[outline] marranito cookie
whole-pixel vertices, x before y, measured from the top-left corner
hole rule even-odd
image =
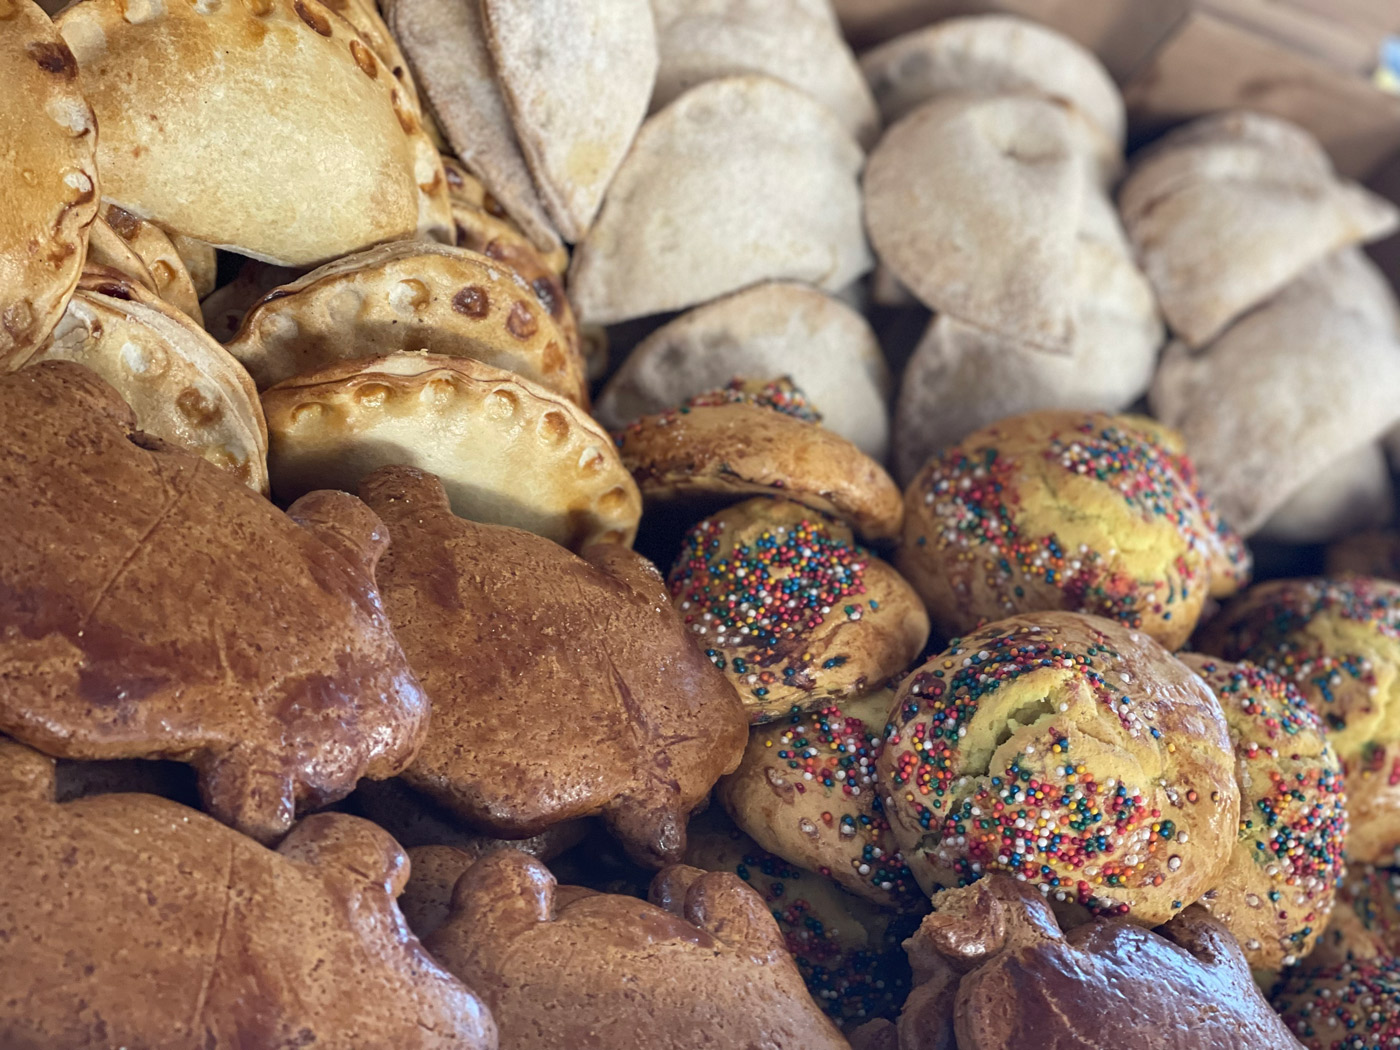
[[[181,1050],[194,1045],[331,1046],[360,1050],[391,1046],[417,1050],[495,1050],[497,1033],[484,1004],[435,962],[406,929],[395,902],[408,873],[405,855],[390,837],[364,820],[337,814],[315,814],[297,825],[273,851],[191,809],[148,794],[118,794],[55,803],[53,762],[10,741],[0,740],[0,833],[6,844],[2,865],[9,888],[0,903],[0,928],[6,932],[5,965],[0,968],[0,1044],[94,1050],[118,1046]]]
[[[0,495],[10,510],[0,518],[0,660],[7,688],[0,695],[0,732],[51,755],[69,758],[174,758],[196,766],[205,803],[214,816],[265,842],[286,833],[298,810],[324,805],[346,795],[360,778],[394,776],[408,765],[426,730],[427,704],[380,607],[373,569],[388,542],[381,521],[347,493],[315,492],[283,513],[226,472],[137,430],[132,410],[92,371],[68,362],[45,362],[0,379]]]
[[[95,116],[79,84],[77,62],[44,11],[30,0],[5,0],[0,19],[6,25],[0,40],[0,83],[5,84],[5,102],[0,107],[0,142],[6,143],[8,175],[4,182],[0,224],[0,370],[22,365],[57,324],[82,269],[91,225],[99,207]]]
[[[641,497],[610,436],[573,402],[506,371],[468,359],[402,351],[387,357],[347,362],[312,375],[296,377],[264,391],[262,399],[269,426],[269,466],[274,494],[286,500],[320,487],[355,488],[362,478],[383,465],[406,464],[434,472],[442,479],[457,514],[475,520],[523,528],[579,551],[591,542],[632,543],[641,515]]]
[[[248,311],[236,336],[226,346],[243,363],[261,389],[355,360],[420,349],[450,357],[465,357],[516,373],[584,406],[589,398],[582,357],[535,288],[512,268],[471,251],[421,241],[386,244],[335,261],[268,293]]]
[[[380,570],[384,604],[410,662],[433,701],[433,731],[403,779],[485,833],[505,837],[529,837],[563,821],[600,814],[638,862],[656,867],[680,857],[688,814],[705,799],[718,777],[736,767],[744,744],[744,716],[733,690],[694,646],[666,600],[661,579],[649,562],[618,544],[594,543],[576,557],[548,540],[513,529],[470,522],[453,515],[439,480],[416,469],[393,467],[372,473],[360,486],[364,501],[382,516],[395,541]],[[521,713],[534,708],[554,713],[525,725]]]
[[[928,638],[928,619],[913,589],[888,565],[856,544],[851,529],[793,501],[759,497],[727,508],[698,523],[687,534],[668,578],[673,603],[702,650],[736,685],[753,722],[766,722],[792,711],[821,706],[830,699],[860,695],[907,667]]]
[[[500,1030],[503,1045],[518,1050],[572,1050],[604,1031],[615,1050],[681,1050],[701,1043],[719,1050],[739,1050],[764,1045],[826,1050],[847,1050],[846,1042],[806,992],[777,927],[758,896],[736,876],[676,865],[660,873],[651,885],[651,903],[558,884],[543,864],[517,851],[504,850],[482,859],[457,883],[450,921],[427,939],[427,948],[450,970],[483,996]]]

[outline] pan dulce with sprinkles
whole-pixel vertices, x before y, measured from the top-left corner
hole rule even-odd
[[[1400,0],[1164,4],[1120,0],[0,0],[0,803],[0,1007],[0,1050],[1291,1050],[1400,1050],[1400,252],[1376,242],[1400,227],[1400,100],[1365,82]],[[1182,288],[1229,309],[1181,309]]]
[[[1248,578],[1249,558],[1242,542],[1211,508],[1178,435],[1143,417],[1057,411],[1021,415],[980,430],[928,462],[906,491],[906,525],[897,563],[926,602],[935,628],[950,636],[1014,613],[1065,608],[1104,616],[1142,630],[1172,650],[1180,647],[1192,632],[1208,596],[1229,596]]]
[[[926,890],[965,885],[995,871],[1007,872],[1041,892],[1053,907],[1082,920],[1084,913],[1123,917],[1150,927],[1167,921],[1218,884],[1229,865],[1241,809],[1232,748],[1221,706],[1204,682],[1147,635],[1091,615],[1055,612],[1010,617],[961,638],[912,673],[900,686],[877,767],[884,808],[907,863]]]

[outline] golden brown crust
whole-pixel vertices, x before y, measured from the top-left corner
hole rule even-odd
[[[248,368],[260,390],[352,360],[386,355],[402,350],[426,350],[447,356],[468,358],[511,371],[586,406],[588,394],[583,361],[575,343],[550,311],[552,301],[511,268],[475,252],[422,242],[402,242],[381,246],[337,260],[267,294],[249,310],[228,349]]]
[[[658,866],[681,855],[686,817],[706,796],[719,776],[737,766],[744,742],[744,718],[734,691],[694,647],[666,601],[660,578],[643,558],[617,545],[594,545],[578,559],[551,542],[518,530],[470,522],[452,515],[441,483],[429,474],[406,467],[391,467],[373,473],[360,485],[365,501],[382,515],[395,541],[380,570],[384,602],[406,653],[433,701],[433,731],[404,779],[485,833],[522,838],[573,818],[601,814],[639,862]],[[558,716],[523,725],[521,711],[540,706]]]
[[[112,385],[135,411],[138,428],[227,470],[263,496],[269,492],[266,425],[256,390],[245,370],[189,317],[147,289],[116,272],[94,267],[84,271],[62,320],[32,361],[69,360],[91,369]]]
[[[763,1046],[801,1047],[805,1050],[847,1050],[847,1044],[809,996],[763,901],[735,875],[676,866],[663,871],[652,884],[652,903],[558,885],[540,862],[508,849],[483,858],[458,882],[450,922],[427,940],[430,952],[486,1000],[500,1029],[502,1045],[522,1050],[549,1050],[583,1045],[605,1030],[613,1050],[677,1050],[702,1045],[724,1050]]]
[[[913,873],[927,889],[965,885],[992,871],[1014,874],[1065,914],[1119,915],[1149,927],[1166,921],[1217,884],[1232,855],[1241,804],[1229,736],[1218,701],[1198,677],[1145,634],[1094,616],[1050,612],[1011,617],[961,638],[902,681],[877,769],[887,817]]]
[[[270,468],[274,492],[286,500],[321,486],[351,489],[376,468],[400,462],[435,472],[444,482],[456,513],[475,520],[524,528],[577,551],[594,542],[632,543],[640,519],[641,498],[610,437],[575,404],[511,373],[469,359],[401,352],[384,358],[351,361],[277,385],[262,394],[270,435]]]
[[[6,930],[5,965],[0,968],[0,1043],[8,1047],[136,1047],[178,1050],[198,1045],[391,1047],[413,1050],[493,1050],[495,1027],[481,1001],[444,971],[405,930],[394,902],[407,873],[403,852],[384,832],[352,816],[320,814],[305,819],[272,852],[199,812],[147,794],[109,795],[56,804],[51,762],[9,741],[0,741],[0,830],[12,879],[0,903],[0,929]]]
[[[0,184],[0,370],[21,366],[45,339],[62,314],[83,265],[90,226],[98,212],[99,192],[96,156],[96,120],[79,83],[75,58],[43,10],[29,0],[3,0],[0,6],[0,83],[4,83],[9,101],[0,110],[0,142],[5,143],[7,175]]]
[[[741,402],[724,404],[703,404],[637,420],[618,433],[618,443],[624,465],[632,472],[646,500],[659,503],[734,499],[757,495],[781,496],[848,522],[866,540],[893,539],[903,524],[904,506],[901,492],[883,468],[849,441],[823,427],[767,407]]]
[[[73,50],[101,128],[98,150],[106,199],[171,231],[284,265],[314,265],[378,242],[430,231],[435,221],[451,229],[444,178],[437,152],[422,130],[415,106],[350,24],[316,0],[270,0],[254,3],[168,4],[131,9],[119,0],[96,0],[67,8],[57,20],[64,39]]]
[[[1355,862],[1384,862],[1400,842],[1400,584],[1367,577],[1275,580],[1250,588],[1207,624],[1196,641],[1199,649],[1232,660],[1249,660],[1291,681],[1322,717],[1329,730],[1329,738],[1345,768],[1350,822],[1346,853]]]
[[[936,629],[949,638],[1010,614],[1062,608],[1105,616],[1145,631],[1172,650],[1185,644],[1208,596],[1228,596],[1248,577],[1249,553],[1199,489],[1194,471],[1177,434],[1142,417],[1068,411],[1041,411],[1018,416],[981,429],[929,461],[907,489],[904,537],[895,562],[923,597]]]
[[[1347,798],[1340,764],[1316,712],[1288,681],[1249,662],[1231,662],[1195,653],[1184,653],[1181,662],[1199,674],[1216,695],[1230,731],[1241,797],[1241,819],[1231,861],[1220,881],[1199,902],[1234,935],[1254,971],[1268,973],[1293,965],[1309,953],[1331,916],[1338,881],[1342,875],[1347,829]]]
[[[673,602],[700,646],[737,687],[753,722],[768,721],[791,711],[819,707],[832,698],[860,695],[907,667],[928,639],[928,619],[916,594],[894,569],[857,545],[849,528],[795,502],[757,497],[725,509],[698,523],[688,532],[668,578]]]
[[[95,373],[69,362],[46,362],[0,379],[0,458],[7,464],[1,496],[10,511],[0,517],[0,664],[6,680],[0,695],[0,732],[61,758],[172,758],[195,765],[206,806],[218,818],[266,841],[286,832],[297,808],[323,805],[347,794],[359,778],[392,776],[407,766],[426,729],[427,704],[380,607],[372,570],[387,541],[378,518],[346,493],[316,493],[282,513],[225,472],[136,430],[134,413]]]
[[[143,258],[98,214],[89,229],[87,248],[84,270],[103,268],[113,270],[154,293],[156,289],[155,281]]]

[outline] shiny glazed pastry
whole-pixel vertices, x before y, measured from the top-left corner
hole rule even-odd
[[[368,822],[340,814],[316,814],[299,823],[273,852],[198,812],[153,795],[105,795],[56,804],[52,761],[10,741],[0,741],[0,869],[7,887],[0,904],[4,965],[0,965],[0,1046],[104,1050],[117,1046],[180,1050],[195,1046],[321,1046],[360,1050],[495,1050],[496,1029],[480,1000],[442,969],[407,931],[395,902],[409,871],[403,853],[388,835]]]
[[[1199,902],[1237,938],[1254,970],[1273,971],[1292,965],[1307,955],[1327,924],[1342,873],[1347,829],[1346,794],[1341,765],[1316,712],[1289,681],[1248,662],[1235,663],[1187,652],[1179,659],[1203,678],[1219,700],[1233,743],[1241,800],[1239,833],[1230,864],[1218,883]]]
[[[876,786],[876,763],[884,745],[885,724],[895,700],[895,688],[887,686],[861,697],[831,701],[823,707],[797,712],[753,728],[740,769],[721,780],[717,796],[736,823],[768,851],[827,877],[848,891],[884,907],[907,908],[923,896],[893,839]]]
[[[1364,577],[1281,580],[1255,586],[1229,605],[1206,627],[1198,641],[1199,648],[1232,659],[1247,659],[1291,681],[1324,719],[1331,743],[1345,768],[1350,826],[1346,849],[1352,862],[1384,862],[1400,841],[1400,584]]]
[[[1193,630],[1207,597],[1231,595],[1248,577],[1250,555],[1200,491],[1178,436],[1144,417],[1044,410],[988,426],[930,460],[906,491],[906,523],[897,564],[923,597],[936,630],[953,637],[986,622],[1017,613],[1062,609],[1097,614],[1146,632],[1171,650],[1180,647]]]
[[[136,430],[132,412],[95,373],[68,362],[47,362],[0,379],[0,498],[9,509],[0,522],[0,663],[6,678],[0,697],[0,731],[57,758],[174,758],[196,767],[205,804],[216,817],[266,842],[288,831],[297,810],[324,805],[347,794],[361,777],[384,778],[405,769],[426,732],[428,706],[381,608],[373,571],[389,540],[378,517],[348,493],[317,492],[295,503],[285,515],[228,473]]]
[[[1098,617],[1058,612],[1019,616],[989,625],[962,639],[903,679],[877,765],[887,816],[907,863],[926,890],[962,886],[997,871],[1017,876],[1070,919],[1083,920],[1083,910],[1151,926],[1167,921],[1219,883],[1233,852],[1240,811],[1233,752],[1220,705],[1199,678],[1146,635]]]
[[[751,495],[776,495],[806,505],[845,522],[866,540],[894,539],[898,534],[905,513],[900,490],[881,466],[846,439],[822,427],[821,411],[786,377],[769,381],[734,379],[724,387],[690,398],[675,410],[638,419],[616,434],[620,453],[648,502],[710,504],[738,501]]]
[[[433,702],[432,730],[404,779],[485,833],[525,838],[566,820],[600,813],[637,862],[655,867],[680,858],[688,815],[706,796],[720,775],[736,767],[744,745],[744,718],[734,690],[697,650],[668,604],[660,576],[646,559],[616,544],[593,544],[580,558],[545,539],[515,529],[472,523],[453,515],[438,479],[409,467],[388,467],[369,476],[360,487],[363,500],[382,517],[395,541],[380,571],[384,603],[404,650]],[[551,711],[548,718],[522,722],[522,711]]]
[[[573,1050],[591,1043],[619,1050],[680,1050],[702,1045],[720,1050],[797,1047],[807,1050],[846,1050],[847,1043],[808,995],[776,925],[760,898],[736,876],[677,865],[662,871],[651,884],[651,902],[560,885],[543,865],[519,851],[503,850],[482,859],[456,884],[452,916],[425,944],[444,966],[476,990],[490,1007],[506,1050]]]
[[[828,699],[861,694],[908,666],[928,638],[928,620],[916,594],[898,573],[855,543],[851,530],[817,512],[787,500],[755,498],[722,510],[689,530],[668,578],[673,603],[704,652],[734,682],[753,722],[769,721],[785,713],[821,705]]]
[[[916,983],[898,1023],[899,1050],[1040,1050],[1047,1047],[1130,1047],[1136,1050],[1300,1050],[1255,986],[1244,958],[1229,932],[1198,908],[1191,908],[1154,932],[1116,919],[1099,919],[1063,933],[1040,895],[1006,876],[996,876],[935,898],[936,909],[907,943]]]

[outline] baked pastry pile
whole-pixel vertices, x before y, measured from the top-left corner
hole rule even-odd
[[[0,1042],[0,1050],[283,1048],[883,1050],[1388,1049],[1400,1038],[1400,563],[1389,457],[1400,451],[1400,309],[1363,247],[1396,228],[1395,207],[1342,177],[1301,129],[1254,112],[1204,116],[1126,159],[1127,121],[1118,88],[1093,55],[1053,31],[1010,15],[949,19],[854,55],[827,0],[79,0],[63,8],[0,0]]]

